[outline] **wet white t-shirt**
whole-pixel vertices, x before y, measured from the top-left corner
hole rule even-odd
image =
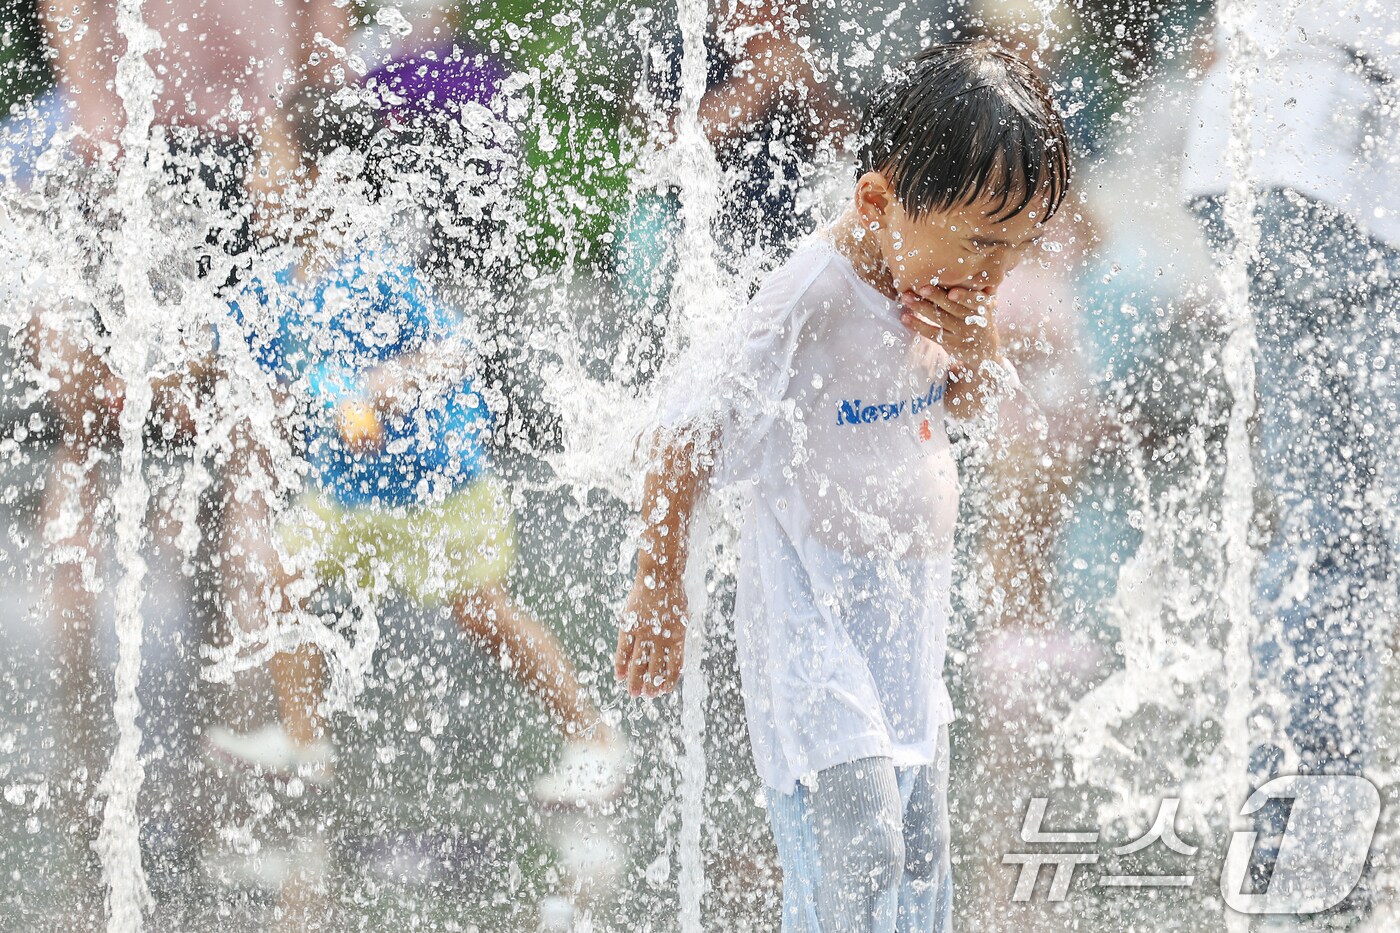
[[[723,375],[701,391],[673,392],[662,420],[718,432],[713,487],[734,486],[744,494],[735,625],[743,693],[758,773],[766,783],[785,793],[804,775],[864,757],[888,756],[900,767],[933,762],[939,727],[954,718],[942,677],[951,586],[953,535],[959,497],[958,475],[943,421],[948,359],[942,348],[914,335],[900,322],[900,306],[863,282],[822,233],[802,244],[786,264],[771,274],[746,308],[726,351]]]

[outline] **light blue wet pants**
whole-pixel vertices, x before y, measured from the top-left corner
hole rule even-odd
[[[784,875],[782,933],[950,933],[952,896],[947,799],[949,758],[947,726],[941,729],[937,762],[923,767],[895,768],[890,758],[869,758],[825,769],[787,795],[767,788],[768,811]]]

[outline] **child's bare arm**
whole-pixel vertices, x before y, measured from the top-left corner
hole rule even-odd
[[[674,689],[682,672],[688,608],[683,579],[687,560],[690,524],[695,507],[709,479],[709,468],[698,455],[698,444],[694,440],[673,442],[663,449],[656,468],[647,475],[643,500],[644,527],[639,550],[637,574],[623,612],[615,660],[615,674],[632,695],[654,697]]]

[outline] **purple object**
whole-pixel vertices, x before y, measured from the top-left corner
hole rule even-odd
[[[502,84],[510,74],[501,64],[484,53],[449,42],[423,48],[394,59],[370,71],[364,79],[365,86],[379,95],[390,117],[401,122],[437,111],[445,111],[455,116],[463,104],[475,102],[492,109]]]

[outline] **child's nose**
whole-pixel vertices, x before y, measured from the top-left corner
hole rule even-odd
[[[977,286],[995,289],[1001,285],[1009,268],[1009,263],[1002,259],[993,259],[985,263],[979,271],[977,278]]]

